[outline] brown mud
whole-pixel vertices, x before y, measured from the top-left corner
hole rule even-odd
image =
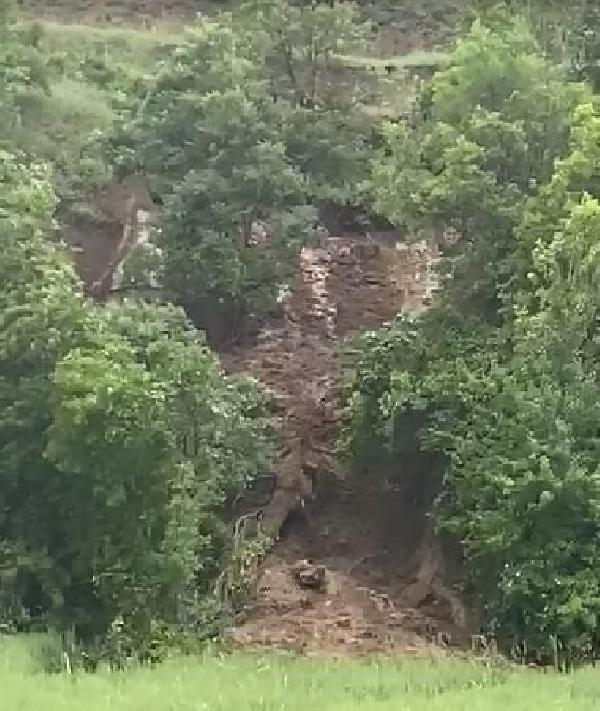
[[[382,487],[383,478],[376,470],[342,476],[336,471],[333,450],[340,423],[339,388],[343,340],[349,335],[380,326],[401,310],[416,312],[424,308],[433,287],[432,264],[435,258],[424,245],[409,247],[375,237],[350,235],[328,238],[320,247],[303,249],[298,276],[283,304],[282,315],[265,325],[256,344],[222,356],[226,371],[251,373],[273,399],[277,416],[279,447],[274,467],[275,485],[271,500],[259,510],[261,529],[278,541],[258,570],[254,594],[232,633],[239,645],[270,645],[312,653],[345,654],[423,650],[430,643],[449,645],[464,644],[468,634],[466,615],[459,598],[446,586],[447,562],[433,531],[429,515],[440,483],[434,468],[418,470],[408,461],[405,471]],[[301,560],[326,570],[326,584],[319,590],[301,587],[293,571]]]

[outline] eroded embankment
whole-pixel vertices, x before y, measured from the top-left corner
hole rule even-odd
[[[275,482],[271,500],[260,510],[262,530],[280,539],[259,569],[255,593],[233,634],[240,644],[266,644],[327,653],[353,653],[422,648],[425,640],[458,640],[464,633],[464,615],[459,600],[443,586],[443,561],[428,518],[435,493],[435,471],[412,472],[409,467],[402,478],[385,488],[374,471],[341,478],[333,476],[332,448],[339,428],[339,382],[341,342],[351,333],[376,328],[402,310],[421,310],[433,287],[431,254],[421,245],[411,248],[351,237],[326,239],[322,246],[303,250],[298,277],[283,305],[282,315],[265,326],[253,348],[239,350],[223,358],[227,370],[251,373],[272,396],[276,407],[279,444],[274,469]]]

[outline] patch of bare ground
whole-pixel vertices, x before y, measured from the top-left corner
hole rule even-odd
[[[448,646],[464,643],[468,630],[463,605],[447,586],[446,554],[433,534],[429,516],[439,484],[435,469],[425,460],[406,462],[400,476],[382,486],[385,479],[375,471],[356,473],[345,478],[333,474],[332,446],[339,428],[339,380],[341,343],[345,335],[378,327],[402,309],[421,310],[432,288],[431,265],[434,257],[424,245],[408,248],[387,240],[349,236],[327,239],[320,247],[303,250],[300,273],[283,305],[282,315],[264,327],[255,346],[222,357],[226,370],[250,372],[273,397],[278,415],[279,449],[274,468],[275,484],[271,500],[260,510],[261,528],[279,540],[258,571],[253,598],[238,620],[232,636],[239,646],[269,645],[311,653],[344,654],[426,650],[430,643]]]
[[[387,474],[374,469],[339,477],[332,450],[338,434],[341,414],[339,393],[343,341],[349,335],[378,327],[403,309],[414,313],[424,308],[435,285],[432,268],[436,255],[424,244],[408,246],[397,243],[395,232],[357,235],[343,234],[302,250],[297,275],[281,305],[280,313],[264,325],[255,343],[221,354],[225,370],[252,374],[271,397],[278,434],[278,449],[274,465],[274,486],[267,503],[256,510],[250,500],[240,501],[234,514],[250,523],[260,514],[262,529],[278,540],[258,571],[253,596],[232,632],[235,642],[243,646],[268,645],[312,653],[343,654],[423,652],[432,644],[450,646],[463,643],[469,631],[463,606],[447,585],[449,557],[433,534],[429,516],[439,485],[435,466],[425,459],[408,455],[397,473]],[[113,269],[129,247],[127,229],[136,210],[147,207],[148,196],[135,184],[108,187],[94,202],[103,224],[79,224],[64,232],[89,290],[101,282],[109,290]],[[312,571],[319,571],[319,585],[311,584]],[[299,578],[298,566],[308,566]]]
[[[135,231],[136,217],[139,210],[153,211],[154,206],[147,190],[135,178],[122,183],[111,183],[91,198],[89,215],[77,217],[73,214],[59,215],[61,226],[60,237],[72,253],[76,268],[87,292],[98,297],[105,297],[113,286],[113,279],[115,271],[126,256],[136,239]]]

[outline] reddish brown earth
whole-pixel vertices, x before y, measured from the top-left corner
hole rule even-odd
[[[87,291],[97,296],[105,296],[111,288],[113,273],[132,245],[131,228],[135,223],[138,208],[152,212],[154,208],[150,195],[138,181],[133,179],[120,184],[110,184],[93,198],[93,214],[86,218],[74,219],[72,215],[66,220],[62,220],[61,238],[71,249],[76,267]]]
[[[278,413],[279,449],[274,468],[275,486],[271,500],[260,510],[262,529],[279,540],[258,571],[254,596],[232,633],[239,645],[271,645],[313,653],[345,654],[421,650],[430,642],[463,643],[468,631],[463,606],[445,585],[445,561],[427,518],[438,486],[436,473],[425,468],[415,474],[411,465],[385,487],[379,471],[369,471],[341,477],[335,471],[332,450],[340,424],[339,395],[340,356],[343,339],[353,333],[378,327],[402,309],[415,312],[422,308],[432,284],[427,266],[432,256],[414,249],[400,249],[351,236],[329,239],[319,248],[304,249],[299,274],[279,318],[265,326],[255,347],[242,349],[223,358],[226,369],[251,373],[272,396]],[[305,559],[326,569],[326,583],[322,590],[303,589],[294,575],[294,565]]]
[[[254,597],[233,632],[234,639],[242,646],[269,645],[306,653],[345,655],[372,653],[421,652],[430,645],[462,645],[466,640],[468,630],[461,624],[461,610],[454,607],[454,600],[435,579],[419,587],[417,580],[423,560],[419,560],[420,547],[426,536],[426,510],[422,507],[411,507],[400,495],[380,490],[372,472],[369,477],[333,483],[328,481],[320,488],[317,500],[309,509],[306,517],[294,516],[284,527],[282,538],[261,567]],[[302,589],[293,576],[293,565],[306,558],[326,568],[326,587],[322,590]],[[440,570],[436,567],[433,575],[439,578]]]

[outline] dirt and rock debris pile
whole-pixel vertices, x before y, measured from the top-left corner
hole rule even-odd
[[[301,270],[283,303],[282,313],[263,327],[255,346],[228,354],[222,360],[227,371],[251,373],[272,397],[277,422],[279,446],[274,467],[275,483],[271,499],[260,511],[262,529],[279,540],[260,568],[253,597],[231,634],[241,645],[271,645],[308,652],[343,653],[422,649],[425,641],[458,641],[464,630],[463,611],[457,598],[443,586],[441,554],[432,536],[428,515],[434,494],[424,494],[418,504],[402,490],[386,490],[363,474],[344,479],[334,475],[333,448],[340,423],[339,384],[342,339],[354,333],[378,327],[401,310],[418,311],[427,303],[435,286],[432,269],[436,256],[423,244],[411,246],[378,242],[371,237],[329,237],[318,247],[305,248],[301,255]]]

